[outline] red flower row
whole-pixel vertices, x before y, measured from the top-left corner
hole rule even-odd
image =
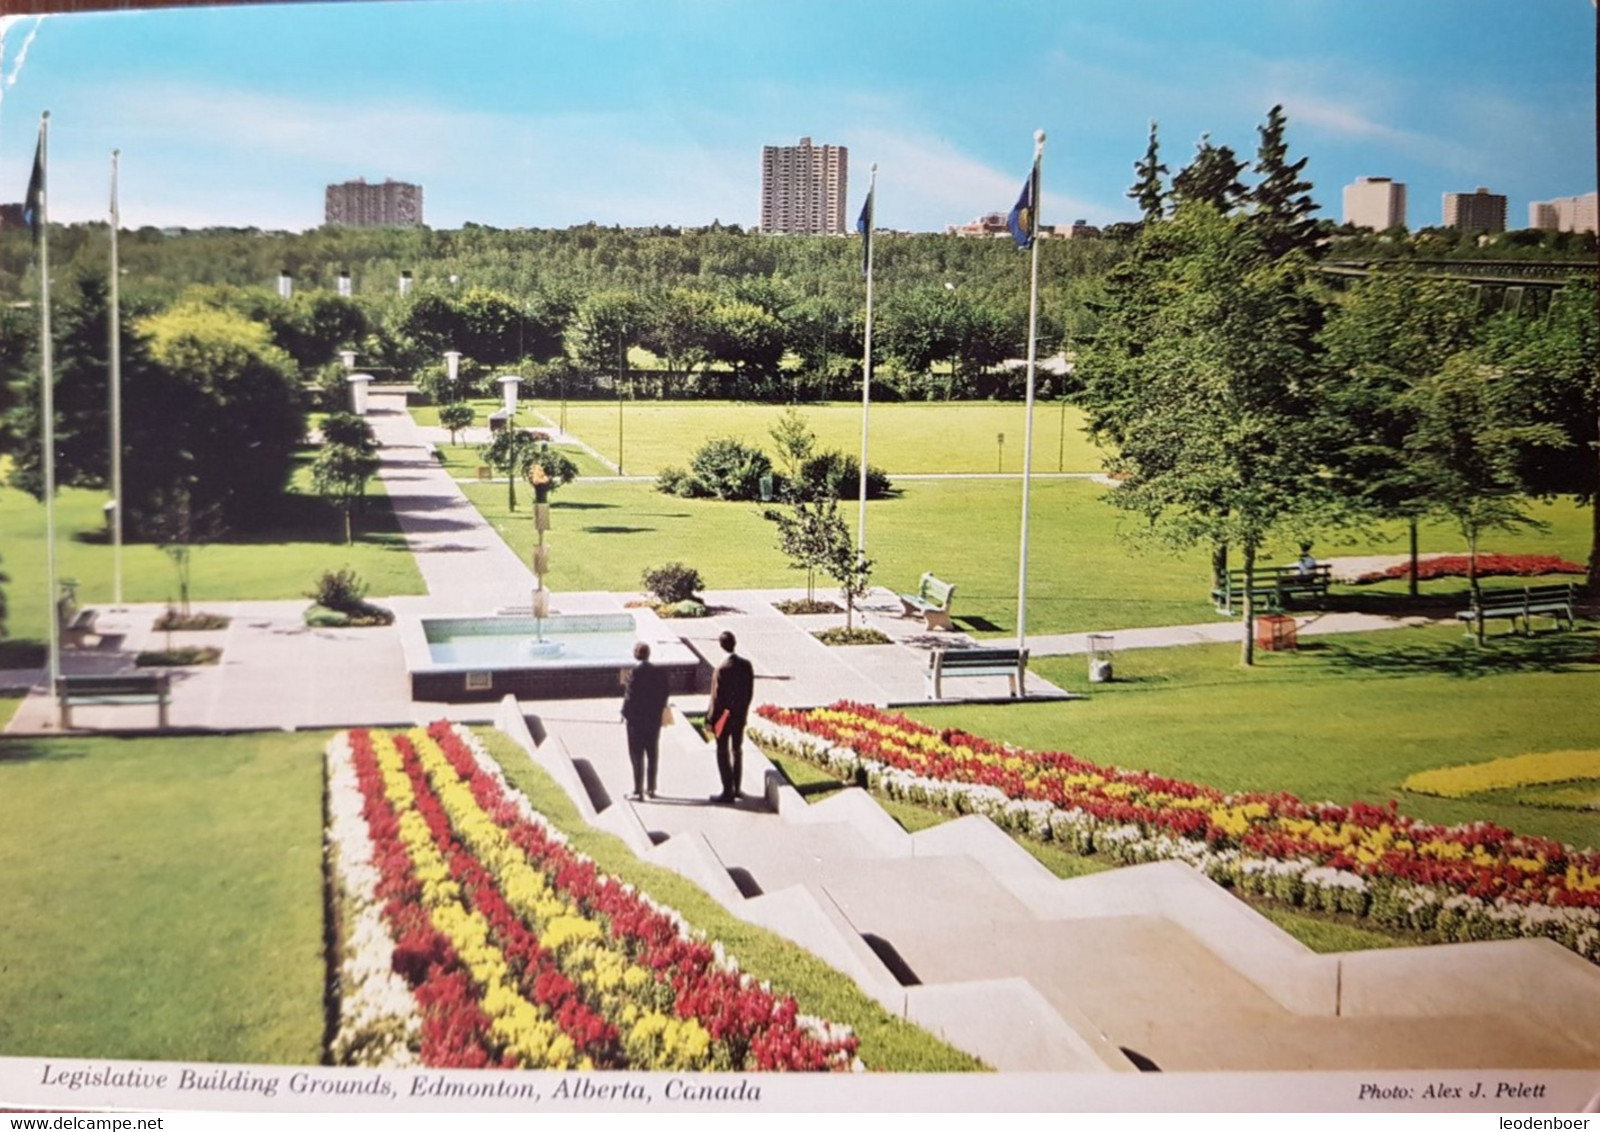
[[[758,714],[774,723],[822,738],[867,760],[937,782],[990,787],[1012,800],[1047,802],[1058,810],[1083,812],[1102,825],[1135,825],[1147,832],[1207,843],[1213,849],[1237,848],[1273,860],[1305,859],[1368,877],[1396,877],[1484,899],[1574,907],[1600,907],[1600,892],[1591,879],[1600,875],[1600,853],[1574,850],[1552,839],[1517,834],[1487,821],[1443,828],[1400,814],[1395,805],[1308,803],[1291,794],[1231,793],[1154,774],[1100,766],[1061,752],[1023,750],[948,728],[939,732],[907,717],[844,701],[816,712],[762,706]]]
[[[793,998],[777,996],[719,963],[712,946],[683,932],[675,920],[548,834],[541,824],[528,820],[449,723],[440,723],[428,733],[482,811],[522,852],[559,895],[600,928],[633,964],[656,974],[649,998],[683,1019],[694,1019],[723,1053],[717,1061],[730,1069],[847,1069],[858,1044],[854,1035],[824,1038],[803,1026]],[[442,934],[432,928],[405,846],[398,839],[398,818],[387,800],[366,732],[352,735],[359,778],[383,876],[380,895],[398,940],[394,967],[414,986],[424,1014],[424,1062],[445,1065],[490,1065],[497,1047],[466,971]],[[580,1053],[598,1067],[620,1067],[627,1061],[615,1018],[606,1017],[602,1003],[585,999],[585,988],[561,970],[554,955],[539,945],[535,926],[522,920],[506,901],[494,877],[462,846],[410,741],[393,736],[420,814],[469,907],[489,922],[492,942],[504,953],[525,998],[546,1010]]]
[[[1556,574],[1585,574],[1585,566],[1551,555],[1526,555],[1482,554],[1477,557],[1477,577],[1499,576],[1532,577]],[[1420,581],[1449,577],[1468,578],[1470,562],[1466,555],[1445,555],[1422,560],[1418,564],[1417,576]],[[1355,579],[1355,584],[1369,584],[1385,580],[1409,578],[1412,566],[1408,560],[1380,571],[1366,573]]]

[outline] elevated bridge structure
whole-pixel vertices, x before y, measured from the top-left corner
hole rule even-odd
[[[1425,259],[1372,259],[1368,260],[1327,260],[1318,264],[1315,270],[1334,285],[1343,288],[1349,281],[1379,274],[1398,274],[1447,279],[1467,283],[1479,289],[1480,305],[1491,310],[1538,312],[1547,307],[1551,296],[1573,279],[1586,277],[1593,282],[1600,273],[1600,263],[1593,259],[1553,261]]]

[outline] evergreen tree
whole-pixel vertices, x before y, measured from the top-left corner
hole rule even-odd
[[[1238,179],[1246,164],[1238,159],[1230,147],[1213,145],[1207,132],[1197,144],[1197,152],[1191,163],[1173,178],[1171,195],[1177,205],[1201,203],[1209,205],[1223,215],[1231,214],[1247,199],[1248,190]]]
[[[1299,178],[1309,159],[1304,157],[1292,163],[1287,160],[1288,148],[1284,137],[1286,121],[1281,104],[1270,110],[1267,123],[1259,128],[1260,142],[1254,171],[1260,178],[1248,196],[1268,254],[1276,258],[1298,248],[1310,253],[1315,250],[1317,225],[1312,216],[1318,207],[1309,194],[1313,185]]]
[[[1144,158],[1135,164],[1136,181],[1125,194],[1139,204],[1145,223],[1159,219],[1164,215],[1168,193],[1162,179],[1169,171],[1167,166],[1160,162],[1157,130],[1158,124],[1152,119],[1150,126],[1148,145]]]

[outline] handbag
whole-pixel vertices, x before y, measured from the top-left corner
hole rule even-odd
[[[670,704],[664,704],[661,713],[660,723],[663,728],[672,726],[674,722],[673,712]]]

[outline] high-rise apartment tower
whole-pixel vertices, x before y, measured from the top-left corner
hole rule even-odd
[[[1381,231],[1406,225],[1406,184],[1392,181],[1389,177],[1360,177],[1356,182],[1343,188],[1343,211],[1345,224]]]
[[[382,184],[367,184],[363,178],[326,188],[325,223],[352,226],[420,226],[423,222],[423,191],[421,186],[387,179]]]
[[[1479,187],[1472,193],[1443,193],[1443,226],[1460,230],[1493,233],[1506,231],[1507,196],[1491,193],[1486,187]]]
[[[1529,227],[1558,232],[1595,232],[1600,229],[1600,210],[1597,206],[1597,192],[1592,192],[1583,195],[1529,203]]]
[[[848,150],[845,146],[813,145],[809,137],[802,137],[796,146],[763,146],[760,227],[763,232],[811,234],[841,234],[846,231],[847,209]]]

